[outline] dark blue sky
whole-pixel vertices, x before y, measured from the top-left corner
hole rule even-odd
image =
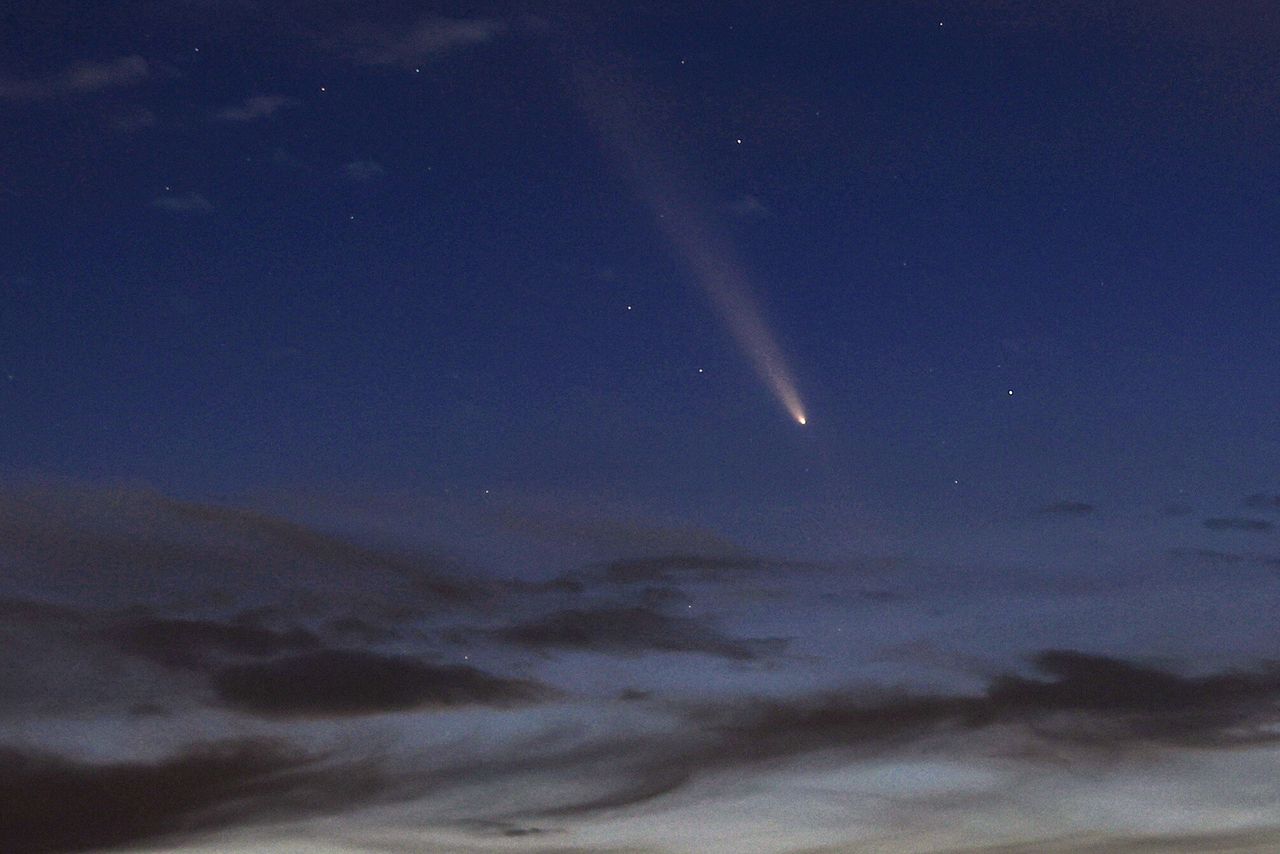
[[[984,10],[923,4],[834,4],[795,12],[725,5],[693,14],[678,7],[604,11],[583,22],[570,9],[489,10],[499,25],[432,50],[387,35],[416,14],[412,5],[340,11],[299,3],[264,12],[249,4],[56,4],[8,13],[5,161],[5,405],[13,430],[3,452],[7,472],[143,480],[188,494],[339,482],[417,488],[499,486],[701,492],[753,501],[827,494],[908,503],[957,479],[985,492],[1025,488],[1033,501],[1088,489],[1096,500],[1136,479],[1164,491],[1260,469],[1274,452],[1276,371],[1276,164],[1270,10],[1242,3],[1215,14],[1189,7],[1081,6],[1040,13],[1016,4]],[[573,82],[583,69],[633,80],[629,97],[693,186],[706,217],[734,244],[811,410],[810,430],[798,431],[780,414],[597,138]],[[77,92],[67,69],[140,56],[141,72]],[[265,115],[218,118],[261,97]]]
[[[329,749],[330,727],[382,722],[400,738],[446,739],[451,727],[492,726],[510,772],[558,794],[545,803],[458,813],[431,799],[443,770],[427,763],[351,810],[421,797],[438,814],[431,850],[490,850],[468,835],[554,826],[576,850],[739,851],[760,827],[722,819],[815,805],[753,764],[783,756],[823,792],[853,785],[812,756],[833,750],[883,796],[906,773],[911,797],[984,791],[994,832],[938,836],[950,812],[932,802],[904,816],[814,817],[770,851],[815,850],[910,825],[904,852],[1023,841],[1041,832],[1210,832],[1257,806],[1208,797],[1236,774],[1274,782],[1273,764],[1169,770],[1186,789],[1128,812],[1182,816],[1177,827],[1046,816],[1079,785],[1033,757],[1031,808],[977,742],[1022,751],[972,720],[1016,728],[1090,709],[1133,744],[1221,746],[1274,698],[1275,631],[1280,494],[1280,5],[1258,2],[464,4],[222,0],[0,1],[0,615],[26,646],[0,722],[35,726],[25,745],[77,758],[141,763],[131,738],[158,726],[178,773],[208,760],[200,743],[274,726],[308,752]],[[941,700],[886,712],[965,732],[928,771],[869,769],[857,713],[830,732],[803,716],[822,703],[869,702],[849,684],[918,688]],[[759,809],[692,791],[738,772],[779,796]],[[608,809],[570,790],[604,755],[626,770]],[[1139,699],[1089,693],[1118,679],[1168,699],[1157,731],[1132,726]],[[84,655],[134,674],[138,683],[71,697]],[[651,815],[663,833],[631,833],[609,808],[651,808],[628,784],[676,797]],[[773,695],[787,747],[741,749],[772,727],[732,704]],[[670,723],[690,766],[678,781],[656,772],[680,760],[645,740]],[[350,676],[349,697],[314,697],[318,672]],[[537,731],[548,764],[520,764],[521,736]],[[606,747],[550,737],[561,726],[590,728]],[[1107,785],[1127,794],[1142,770],[1123,763]],[[243,687],[258,679],[293,688],[266,700]],[[965,774],[1004,780],[995,796]],[[143,826],[124,841],[163,837]]]

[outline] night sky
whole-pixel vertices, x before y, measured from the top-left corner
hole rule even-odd
[[[1274,2],[458,3],[202,0],[0,2],[0,851],[343,852],[1263,852],[1280,850],[1280,11]]]

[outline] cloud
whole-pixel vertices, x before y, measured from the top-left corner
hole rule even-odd
[[[492,632],[493,636],[504,642],[539,652],[555,649],[633,655],[654,652],[703,653],[733,660],[754,660],[781,653],[787,642],[781,639],[743,640],[728,637],[701,621],[692,618],[672,617],[644,607],[632,606],[591,609],[568,609]]]
[[[122,133],[132,133],[156,126],[160,121],[154,112],[144,107],[135,106],[117,111],[109,118],[108,123],[112,129]]]
[[[1037,669],[1051,678],[1044,680],[1008,675],[995,679],[988,689],[983,710],[998,720],[1040,718],[1059,712],[1076,713],[1103,719],[1109,726],[1097,727],[1098,720],[1084,721],[1082,726],[1069,726],[1062,730],[1077,740],[1143,740],[1193,746],[1219,746],[1280,738],[1280,733],[1268,733],[1262,728],[1276,723],[1276,703],[1280,698],[1280,669],[1274,666],[1254,672],[1226,672],[1193,678],[1112,658],[1062,650],[1049,650],[1032,659]]]
[[[344,165],[343,170],[346,176],[351,180],[361,182],[373,180],[385,175],[386,170],[380,163],[370,160],[355,160]]]
[[[749,557],[722,557],[689,553],[674,553],[652,557],[609,561],[604,567],[604,576],[609,580],[621,583],[642,583],[670,580],[672,576],[683,575],[705,576],[761,569],[766,563],[760,559]]]
[[[756,195],[744,194],[725,205],[726,212],[739,219],[763,219],[772,215],[771,209],[760,199]]]
[[[1239,517],[1219,517],[1205,519],[1203,523],[1204,527],[1216,531],[1224,531],[1267,532],[1272,530],[1273,524],[1267,520]]]
[[[680,579],[694,579],[702,581],[724,580],[748,573],[772,570],[810,570],[822,568],[820,564],[801,561],[787,561],[740,555],[716,555],[679,552],[639,558],[629,558],[610,561],[603,565],[603,578],[612,582],[625,584],[638,583],[671,582]]]
[[[1245,506],[1254,509],[1261,509],[1280,510],[1280,494],[1272,494],[1256,493],[1246,497],[1243,502]]]
[[[283,653],[316,648],[320,645],[317,636],[305,629],[297,628],[282,632],[251,625],[226,624],[207,620],[165,619],[149,619],[130,622],[109,631],[109,636],[123,652],[168,666],[188,668],[204,667],[212,658],[220,655],[242,657],[267,657]]]
[[[325,650],[268,662],[231,666],[214,674],[213,683],[219,699],[231,708],[261,717],[345,717],[411,710],[421,708],[477,705],[506,706],[535,702],[553,695],[549,688],[529,680],[500,678],[470,667],[428,665],[410,658],[355,651]]]
[[[412,68],[466,48],[491,41],[506,32],[508,26],[502,20],[479,18],[460,19],[429,15],[419,19],[415,24],[404,30],[378,27],[364,27],[351,32],[347,51],[358,62],[373,65],[395,65]]]
[[[1043,514],[1069,516],[1084,516],[1093,513],[1096,509],[1094,505],[1079,501],[1063,500],[1042,507],[1039,512]]]
[[[470,581],[455,576],[446,562],[421,554],[371,546],[291,520],[250,509],[180,501],[149,491],[54,485],[0,491],[0,557],[7,569],[0,576],[0,594],[39,598],[108,608],[127,607],[145,601],[158,611],[282,607],[295,616],[309,613],[334,618],[357,614],[366,620],[395,622],[431,611],[472,605],[487,594]]]
[[[214,209],[213,204],[205,197],[199,193],[191,192],[186,194],[161,196],[153,199],[152,205],[157,208],[177,213],[211,213]]]
[[[1190,559],[1206,563],[1223,565],[1243,563],[1247,559],[1245,555],[1200,547],[1174,547],[1169,550],[1170,557]]]
[[[148,63],[140,56],[132,55],[105,62],[78,62],[59,72],[40,77],[21,79],[0,77],[0,99],[16,102],[32,102],[90,93],[98,91],[135,85],[146,79],[149,73]]]
[[[318,756],[295,751],[277,742],[241,740],[192,746],[178,755],[156,762],[89,763],[13,747],[0,747],[0,836],[9,854],[97,850],[136,845],[281,815],[293,817],[320,813],[370,800],[381,791],[381,780],[372,765],[335,765]]]
[[[1006,674],[995,677],[983,692],[970,695],[928,695],[870,696],[863,692],[838,692],[798,698],[738,700],[689,708],[680,729],[656,740],[625,743],[606,762],[621,779],[616,785],[547,811],[545,815],[574,815],[630,807],[673,793],[705,776],[832,752],[871,756],[912,745],[999,727],[1022,726],[1045,743],[1115,751],[1147,745],[1200,748],[1230,748],[1280,742],[1280,666],[1190,677],[1109,657],[1064,650],[1047,650],[1031,659],[1040,677]],[[583,752],[579,762],[585,769],[606,761],[599,753]]]
[[[938,854],[1205,854],[1210,851],[1234,854],[1269,854],[1280,849],[1280,826],[1218,831],[1139,835],[1075,835],[1070,837],[949,850]]]
[[[283,109],[295,106],[299,103],[296,99],[282,95],[260,95],[247,98],[240,104],[226,107],[215,113],[215,118],[221,121],[234,122],[248,122],[272,116]]]

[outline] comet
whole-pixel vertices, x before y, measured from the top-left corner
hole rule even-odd
[[[580,69],[577,78],[585,109],[597,128],[605,148],[619,164],[637,195],[648,206],[660,230],[756,373],[792,420],[803,427],[809,420],[793,376],[778,341],[766,323],[751,286],[751,278],[730,241],[713,224],[710,205],[696,203],[694,195],[677,177],[680,171],[670,155],[660,154],[645,123],[640,120],[641,102],[634,86],[606,81],[598,66],[589,74]]]

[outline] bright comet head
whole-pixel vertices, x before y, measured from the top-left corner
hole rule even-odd
[[[800,415],[796,417],[798,422],[801,426],[807,425],[807,419],[804,415]]]

